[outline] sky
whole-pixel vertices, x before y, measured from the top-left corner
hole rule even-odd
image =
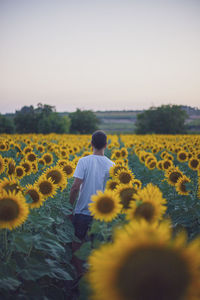
[[[189,105],[193,107],[200,107],[200,0],[75,0],[0,0],[0,113],[11,113],[26,105],[36,106],[39,102],[55,106],[57,111],[74,111],[78,108],[95,110],[130,110],[147,109],[152,106],[158,106],[165,104]]]

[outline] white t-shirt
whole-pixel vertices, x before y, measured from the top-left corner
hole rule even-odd
[[[105,156],[97,155],[89,155],[80,159],[79,160],[73,176],[80,179],[83,179],[83,183],[81,184],[80,189],[79,196],[76,204],[74,213],[79,213],[87,215],[90,215],[90,212],[88,208],[88,204],[91,203],[91,196],[97,193],[97,189],[102,191],[105,189],[106,181],[108,180],[110,167],[114,166],[114,162],[113,162]]]

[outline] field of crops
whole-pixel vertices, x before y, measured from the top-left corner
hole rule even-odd
[[[91,213],[94,217],[87,239],[76,253],[77,257],[85,261],[86,275],[81,280],[79,286],[80,294],[79,299],[114,300],[196,300],[200,298],[200,135],[175,135],[171,136],[153,135],[110,135],[105,155],[115,161],[115,165],[111,168],[105,191],[93,196],[90,206]],[[73,299],[73,295],[69,288],[71,281],[77,276],[72,262],[72,242],[77,240],[71,220],[72,207],[69,201],[69,194],[73,181],[73,173],[80,158],[92,154],[89,135],[36,135],[1,135],[0,140],[0,256],[1,260],[0,277],[0,299],[40,300]]]

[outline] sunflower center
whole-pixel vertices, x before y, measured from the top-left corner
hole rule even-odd
[[[17,218],[19,214],[19,208],[17,203],[11,199],[9,198],[3,198],[5,199],[0,200],[0,221],[6,222],[11,221]]]
[[[181,182],[180,186],[180,190],[183,192],[187,192],[186,185],[184,185],[188,182],[185,180]]]
[[[28,158],[28,160],[32,162],[36,160],[36,156],[32,153],[30,154],[29,154],[27,158]]]
[[[198,160],[194,159],[192,159],[191,162],[191,166],[195,168],[198,166],[199,162]]]
[[[165,161],[163,164],[164,169],[168,169],[171,165],[172,164],[168,161]]]
[[[24,168],[26,173],[29,172],[30,168],[30,165],[27,163],[23,163],[22,165]]]
[[[134,200],[132,198],[132,197],[134,193],[134,189],[132,188],[125,188],[127,189],[123,189],[120,193],[120,197],[121,201],[120,201],[122,204],[124,209],[128,209],[130,204],[130,201]]]
[[[143,203],[136,208],[134,216],[137,218],[143,218],[147,220],[149,222],[151,221],[153,217],[155,212],[155,208],[154,207],[151,203],[150,203],[147,202]]]
[[[49,164],[51,161],[51,156],[47,154],[48,155],[46,155],[43,157],[46,163]]]
[[[97,210],[102,213],[104,214],[108,214],[112,212],[114,208],[114,203],[113,199],[112,199],[108,197],[103,197],[98,201],[97,206]]]
[[[48,181],[42,181],[39,185],[40,192],[44,195],[47,195],[51,193],[52,191],[52,184]]]
[[[154,168],[156,166],[156,162],[155,161],[151,161],[149,164],[149,165],[150,168]]]
[[[181,173],[175,171],[175,172],[170,173],[169,178],[170,181],[174,183],[176,183],[181,176],[182,176]]]
[[[131,180],[131,175],[130,174],[126,172],[122,172],[121,174],[120,172],[119,178],[120,182],[124,184],[129,183]]]
[[[112,190],[114,190],[118,184],[118,182],[114,182],[114,181],[110,183],[109,188]]]
[[[119,270],[117,278],[117,285],[120,293],[123,299],[132,300],[145,300],[143,299],[153,300],[157,299],[162,300],[179,300],[183,299],[184,294],[188,286],[190,279],[190,275],[186,263],[179,254],[172,250],[168,249],[152,247],[150,248],[142,249],[138,249],[131,253],[128,256]]]
[[[47,178],[51,178],[55,184],[61,183],[60,182],[62,178],[62,176],[60,172],[56,170],[53,170],[49,172],[48,171]]]
[[[179,157],[181,160],[185,160],[186,158],[186,154],[185,153],[181,153],[180,152]]]
[[[73,168],[69,165],[66,165],[63,167],[63,171],[68,175],[69,175],[73,172]]]
[[[28,196],[29,194],[35,204],[37,202],[39,201],[39,195],[37,191],[35,190],[30,190],[27,192]]]
[[[14,173],[15,169],[15,165],[13,163],[9,163],[8,168],[8,174],[10,175]]]
[[[17,177],[18,175],[19,177],[23,175],[23,169],[18,167],[16,170]]]

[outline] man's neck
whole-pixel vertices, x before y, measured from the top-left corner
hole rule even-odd
[[[97,155],[104,156],[104,149],[100,149],[100,150],[93,148],[93,155]]]

